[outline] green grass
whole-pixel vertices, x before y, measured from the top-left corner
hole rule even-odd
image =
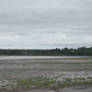
[[[29,64],[61,64],[70,65],[68,64],[72,65],[76,65],[87,64],[92,64],[92,62],[46,62],[42,61],[44,62],[33,62]]]
[[[64,80],[60,81],[54,78],[49,78],[41,76],[39,77],[37,77],[29,79],[23,79],[14,81],[16,82],[16,85],[10,84],[9,86],[13,87],[12,88],[11,90],[24,89],[26,90],[27,88],[27,90],[33,88],[50,88],[55,89],[60,87],[61,88],[69,86],[74,86],[82,84],[84,84],[82,85],[87,84],[92,85],[92,77],[90,76],[85,78],[83,77],[74,78],[68,77],[62,77],[63,79]],[[2,88],[5,89],[5,87]],[[11,81],[13,80],[8,80]],[[12,92],[14,92],[13,90]],[[6,88],[7,90],[7,87]]]
[[[40,87],[40,88],[43,87],[47,87],[57,82],[53,79],[45,77],[37,77],[32,79],[26,80],[19,80],[17,84],[17,88],[18,87],[26,88],[24,87],[30,88],[31,86]]]
[[[33,85],[36,89],[36,87],[38,88],[42,88],[46,87],[44,88],[56,86],[57,87],[61,87],[70,86],[82,84],[92,84],[92,77],[82,78],[81,77],[77,78],[71,78],[69,77],[63,78],[63,81],[56,81],[55,78],[39,77],[37,77],[32,79],[26,80],[19,80],[17,83],[17,87],[26,88],[31,88]],[[89,78],[89,82],[88,80]]]
[[[26,62],[0,62],[0,65],[14,65],[12,64],[19,65],[23,65],[24,66],[34,64],[58,64],[71,65],[80,65],[85,64],[83,65],[92,64],[92,61],[88,62],[65,62],[55,61],[57,62],[53,61],[55,62],[51,61],[52,62],[48,61],[36,61],[28,62],[24,61]]]

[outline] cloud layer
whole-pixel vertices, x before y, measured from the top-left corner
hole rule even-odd
[[[56,47],[60,48],[67,47],[71,47],[92,46],[92,0],[0,0],[0,48],[23,48],[27,49],[28,48],[33,49],[37,49],[56,48]]]

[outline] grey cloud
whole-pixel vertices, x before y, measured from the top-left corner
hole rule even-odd
[[[90,46],[92,46],[92,11],[92,0],[0,0],[0,48],[53,48],[58,47],[60,48],[69,46],[70,47]]]

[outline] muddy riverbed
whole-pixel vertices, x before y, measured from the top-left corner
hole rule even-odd
[[[0,59],[0,86],[4,86],[8,85],[8,81],[7,80],[15,79],[18,80],[26,80],[32,78],[39,77],[39,76],[41,77],[54,78],[52,79],[57,78],[58,81],[62,81],[62,79],[67,77],[70,78],[85,78],[85,79],[89,77],[91,78],[92,76],[92,58],[90,57],[77,57],[79,56],[75,57],[71,56],[72,57],[51,57],[47,56],[45,57],[39,56],[41,57],[29,56],[1,56]],[[90,84],[86,85],[86,88],[82,88],[85,86],[83,85],[76,87],[78,88],[74,87],[68,87],[61,89],[59,88],[58,90],[60,91],[56,91],[51,89],[46,88],[44,90],[43,88],[28,90],[22,90],[22,92],[43,92],[43,90],[47,92],[72,92],[70,91],[75,92],[92,92],[89,90],[92,90],[91,84],[89,85]],[[6,91],[4,92],[9,92],[7,91]],[[67,63],[62,63],[65,62]],[[75,63],[78,62],[80,63]],[[84,63],[87,62],[89,63]],[[18,92],[18,90],[16,91]],[[21,92],[20,90],[19,92]]]

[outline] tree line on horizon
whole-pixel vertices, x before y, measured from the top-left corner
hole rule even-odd
[[[52,49],[48,49],[44,50],[38,49],[39,50],[35,49],[34,50],[28,49],[24,50],[26,49],[0,49],[0,55],[19,55],[19,56],[23,55],[27,56],[26,55],[32,56],[36,55],[34,56],[43,56],[41,55],[46,56],[91,56],[92,54],[92,47],[86,48],[88,47],[81,47],[76,49],[72,48],[68,48],[58,49],[60,48]]]

